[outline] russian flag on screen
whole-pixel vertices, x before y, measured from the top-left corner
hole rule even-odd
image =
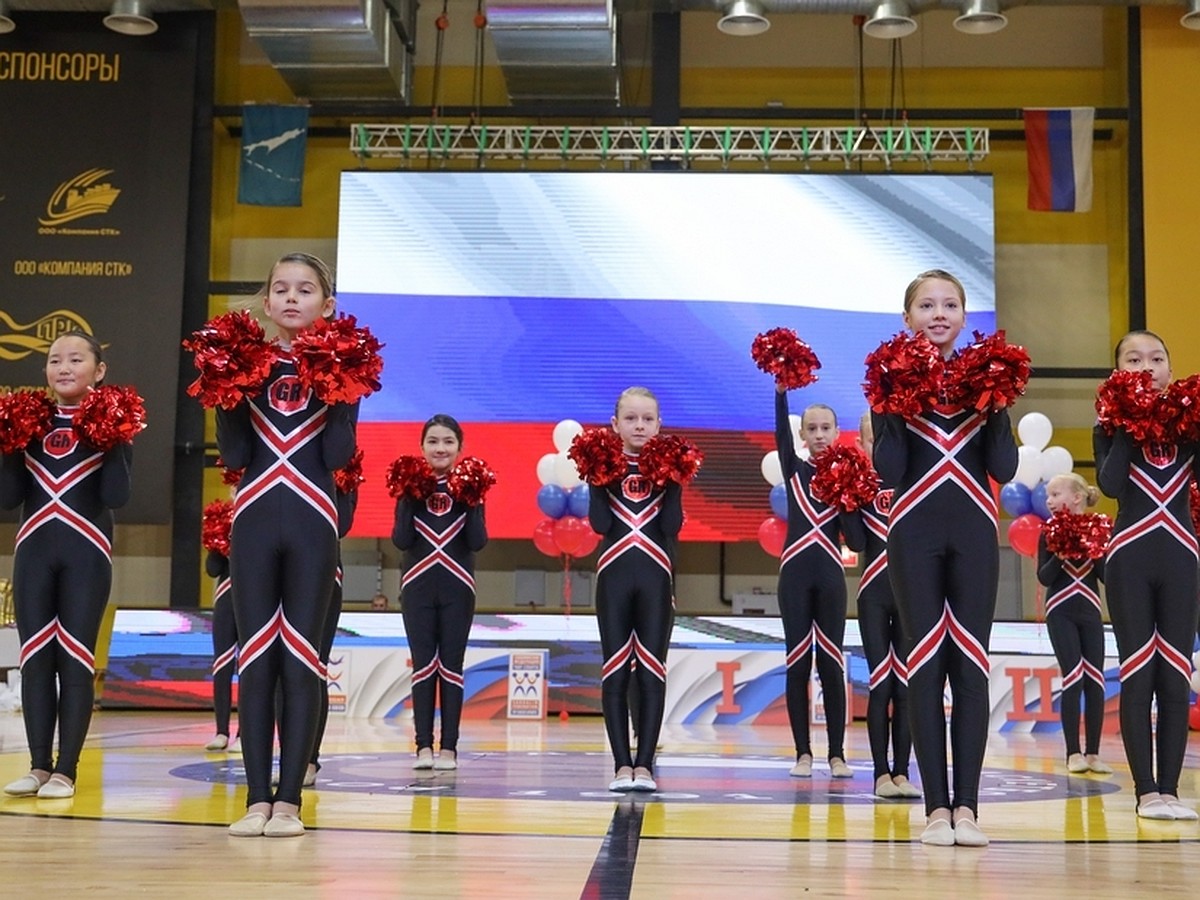
[[[1065,109],[1024,109],[1028,165],[1028,209],[1036,211],[1084,212],[1091,209],[1093,188],[1092,171],[1092,153],[1094,108],[1069,108]]]

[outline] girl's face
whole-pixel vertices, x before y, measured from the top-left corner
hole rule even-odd
[[[1122,371],[1138,371],[1147,370],[1152,373],[1155,386],[1160,390],[1165,390],[1171,379],[1171,371],[1168,353],[1162,342],[1148,335],[1135,334],[1127,337],[1120,344],[1117,356],[1117,368]]]
[[[457,435],[448,427],[441,425],[434,425],[429,427],[423,439],[422,446],[424,457],[436,474],[441,475],[446,473],[456,462],[461,452],[461,446]]]
[[[871,458],[873,453],[873,430],[869,418],[860,424],[860,429],[856,442],[859,448],[864,451],[868,458]]]
[[[835,416],[830,410],[819,408],[813,408],[806,411],[803,417],[801,432],[804,441],[812,456],[818,456],[836,442],[838,437],[838,430]]]
[[[316,319],[330,315],[334,307],[334,297],[325,295],[318,275],[310,266],[297,262],[285,262],[277,265],[273,271],[264,301],[264,312],[277,327],[285,340],[290,341],[301,331],[310,326]]]
[[[619,402],[617,413],[611,420],[612,428],[622,440],[625,452],[632,454],[638,454],[646,441],[658,433],[661,424],[657,402],[652,398],[632,393]]]
[[[1047,486],[1046,504],[1052,513],[1065,512],[1076,514],[1083,514],[1086,504],[1086,495],[1078,490],[1070,481],[1063,479],[1051,479]]]
[[[98,362],[90,345],[82,338],[68,335],[53,342],[47,355],[46,372],[47,382],[61,405],[76,405],[91,389],[103,379],[106,371],[106,363]]]
[[[953,353],[954,345],[965,324],[966,319],[965,304],[955,284],[940,278],[928,278],[919,286],[910,305],[904,314],[904,324],[913,334],[922,333],[947,357]]]

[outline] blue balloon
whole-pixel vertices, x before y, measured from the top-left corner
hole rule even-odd
[[[568,513],[572,516],[582,518],[586,518],[588,514],[590,498],[589,487],[586,483],[575,487],[568,493],[567,500]]]
[[[1044,521],[1049,519],[1052,514],[1046,502],[1047,492],[1047,486],[1045,482],[1039,482],[1037,486],[1031,491],[1031,511]]]
[[[769,496],[770,504],[772,511],[777,517],[786,521],[788,512],[787,487],[786,481],[772,487]]]
[[[1027,486],[1015,481],[1004,484],[1000,492],[1000,501],[1003,508],[1013,519],[1032,512],[1031,490]]]
[[[553,519],[559,519],[567,513],[568,501],[567,493],[560,486],[553,484],[542,485],[537,494],[537,504],[540,510],[547,516]]]

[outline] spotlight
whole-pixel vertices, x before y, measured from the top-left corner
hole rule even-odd
[[[718,22],[717,27],[723,33],[736,36],[751,36],[761,34],[770,28],[770,21],[765,17],[763,8],[759,0],[735,0],[727,5],[723,16]]]
[[[1187,0],[1186,4],[1188,8],[1188,12],[1180,19],[1180,24],[1186,28],[1193,30],[1200,30],[1200,0]]]
[[[8,14],[8,8],[4,0],[0,0],[0,34],[5,34],[10,33],[15,30],[16,26],[15,22]]]
[[[158,26],[151,14],[148,1],[142,0],[113,0],[111,11],[103,20],[104,25],[111,30],[125,35],[142,36],[152,34],[158,30]]]
[[[953,24],[955,29],[968,34],[991,34],[1003,29],[1007,23],[1007,18],[1002,14],[999,0],[966,0],[962,7],[962,14],[954,20]]]
[[[911,10],[906,0],[886,0],[878,4],[862,28],[868,36],[879,39],[896,39],[905,37],[917,31],[917,23],[911,16]]]

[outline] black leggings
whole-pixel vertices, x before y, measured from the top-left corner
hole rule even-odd
[[[340,580],[335,580],[331,604],[318,649],[323,667],[328,666],[343,604],[343,588]],[[310,763],[320,770],[319,756],[321,745],[326,728],[329,708],[329,682],[327,671],[320,684],[321,699],[317,714],[317,729]]]
[[[227,592],[215,602],[212,614],[212,632],[214,659],[212,676],[213,682],[213,698],[216,729],[217,734],[229,736],[232,705],[232,679],[236,668],[237,630],[231,594]]]
[[[435,707],[440,698],[441,726],[440,749],[457,752],[464,696],[464,659],[476,603],[474,591],[452,575],[436,567],[403,589],[401,600],[404,624],[412,660],[413,676],[412,699],[416,745],[418,749],[433,748]]]
[[[1104,665],[1104,632],[1099,610],[1087,599],[1076,597],[1063,601],[1046,616],[1047,629],[1064,680],[1060,700],[1060,712],[1067,757],[1080,753],[1079,729],[1081,698],[1085,698],[1085,754],[1090,755],[1098,754],[1103,725],[1105,700]]]
[[[858,623],[870,674],[870,685],[867,714],[867,728],[876,779],[887,775],[908,777],[912,744],[907,699],[907,679],[903,647],[904,643],[899,615],[885,573],[881,573],[877,582],[862,592],[858,599]],[[888,756],[889,732],[891,740],[892,762],[889,766]]]

